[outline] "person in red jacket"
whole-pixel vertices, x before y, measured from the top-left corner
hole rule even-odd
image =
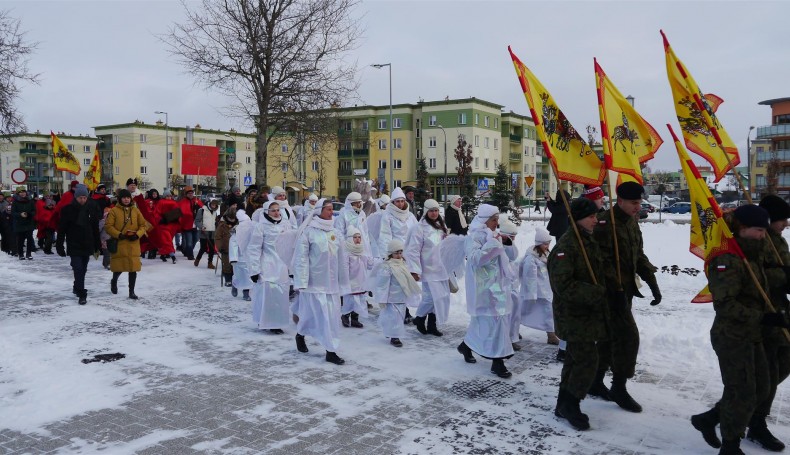
[[[55,205],[54,200],[47,198],[36,201],[36,213],[34,217],[37,227],[37,237],[40,249],[42,247],[44,254],[53,254],[52,249],[52,245],[55,231],[50,228],[51,219],[54,213]]]
[[[185,186],[183,196],[177,202],[182,214],[180,218],[180,225],[182,233],[182,251],[189,261],[194,261],[194,248],[198,240],[198,232],[195,226],[195,216],[198,210],[203,207],[203,203],[195,197],[194,189],[190,186]]]
[[[158,190],[154,189],[149,189],[146,193],[145,198],[142,193],[132,197],[134,202],[147,222],[156,228],[158,221],[155,216],[156,205],[161,201]],[[140,239],[141,257],[145,257],[147,251],[149,259],[155,259],[157,250],[154,232],[150,230]]]
[[[153,233],[149,233],[157,249],[161,260],[166,263],[168,256],[174,265],[176,262],[175,250],[173,240],[175,235],[181,228],[179,221],[182,215],[178,203],[174,200],[170,190],[164,189],[162,197],[156,206],[154,214],[154,228]]]

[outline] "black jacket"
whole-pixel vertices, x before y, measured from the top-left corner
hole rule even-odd
[[[101,245],[98,226],[100,218],[98,215],[99,211],[95,202],[89,199],[84,205],[80,205],[76,199],[71,203],[63,208],[60,215],[57,240],[57,248],[62,249],[65,241],[68,256],[89,256],[101,250]]]
[[[558,239],[567,231],[570,225],[569,222],[569,215],[563,202],[561,194],[558,189],[554,200],[548,200],[546,203],[546,207],[552,214],[547,227],[548,233]],[[565,194],[569,205],[571,201],[570,194],[565,190]]]
[[[461,227],[460,216],[464,216],[462,212],[451,207],[448,207],[445,211],[445,223],[451,234],[462,235],[467,235],[468,227],[463,228]]]

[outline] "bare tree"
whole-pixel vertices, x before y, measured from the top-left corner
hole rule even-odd
[[[37,47],[38,43],[25,41],[25,33],[20,28],[20,21],[10,16],[7,11],[0,10],[0,137],[6,137],[11,134],[23,131],[25,127],[22,115],[18,110],[16,103],[21,91],[20,86],[21,82],[38,83],[40,75],[31,73],[28,67],[29,57]]]
[[[205,86],[225,94],[236,100],[236,104],[226,109],[229,115],[242,117],[247,121],[252,120],[257,131],[256,175],[259,184],[266,184],[269,140],[290,124],[299,113],[332,107],[355,94],[357,65],[344,62],[345,55],[354,48],[361,33],[358,18],[351,16],[359,0],[203,0],[200,8],[190,9],[186,0],[181,0],[187,12],[183,23],[174,24],[169,33],[162,38],[189,73]]]
[[[778,180],[779,174],[782,168],[777,152],[773,150],[770,155],[770,158],[766,164],[766,186],[763,192],[763,195],[773,194],[777,194],[778,190]]]

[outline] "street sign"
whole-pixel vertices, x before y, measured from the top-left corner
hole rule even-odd
[[[518,185],[518,180],[519,174],[517,173],[512,173],[511,178],[511,187],[516,188]]]
[[[534,183],[535,177],[533,176],[526,176],[525,178],[525,182],[527,186],[528,187],[532,187],[533,181]]]
[[[28,177],[27,173],[24,169],[20,168],[15,168],[11,173],[11,177],[13,182],[17,184],[21,184],[25,183]]]
[[[367,169],[354,169],[353,172],[355,176],[365,176],[367,173]]]
[[[477,190],[481,192],[488,191],[489,189],[488,180],[484,178],[481,178],[478,182],[477,186]]]
[[[252,177],[250,176],[245,176],[243,179],[243,184],[244,186],[248,186],[252,185]]]

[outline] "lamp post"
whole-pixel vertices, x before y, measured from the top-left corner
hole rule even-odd
[[[155,114],[164,114],[166,118],[165,123],[165,131],[166,135],[165,148],[165,163],[164,174],[165,172],[164,184],[165,188],[168,184],[169,172],[168,160],[169,146],[169,122],[168,113],[163,111],[155,111]]]
[[[448,200],[448,190],[447,159],[447,139],[446,132],[442,125],[436,124],[437,128],[441,129],[444,135],[444,193],[443,195],[445,203],[446,204]]]
[[[751,199],[751,195],[753,191],[752,187],[751,168],[750,145],[750,138],[751,132],[756,126],[750,126],[747,134],[747,138],[746,157],[747,165],[748,191],[749,195],[748,199]]]
[[[224,166],[227,183],[229,188],[227,189],[231,190],[236,182],[237,179],[235,173],[235,169],[233,169],[232,164],[230,169],[233,173],[233,178],[229,174],[227,154],[226,155]],[[234,150],[233,161],[236,162],[237,154],[236,145],[236,141],[229,133],[222,134],[229,139],[234,143]],[[227,143],[225,149],[227,153]]]
[[[392,86],[391,67],[391,63],[384,64],[373,64],[372,67],[379,69],[384,67],[388,67],[389,73],[389,146],[390,152],[389,156],[390,182],[390,194],[394,189],[394,180],[393,165],[394,161],[393,156],[393,128],[392,121],[393,123],[392,102]]]

